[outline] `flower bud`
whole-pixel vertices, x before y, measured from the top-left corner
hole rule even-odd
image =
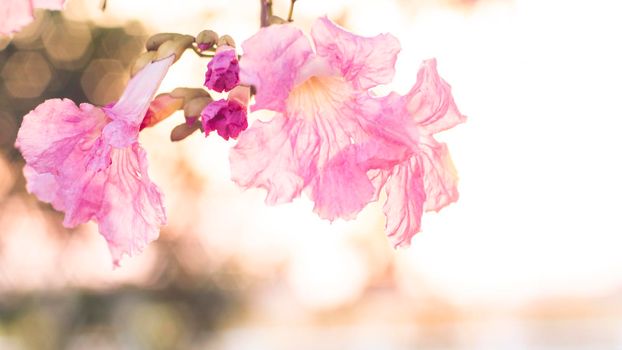
[[[270,16],[269,20],[269,24],[271,25],[276,24],[284,24],[289,22],[282,18],[277,16]]]
[[[141,130],[147,127],[151,127],[172,115],[176,111],[182,108],[184,100],[181,98],[172,97],[168,92],[155,97],[151,103],[144,117],[140,127]]]
[[[208,64],[204,85],[210,89],[218,92],[229,91],[239,84],[239,76],[240,68],[235,49],[227,45],[221,45],[217,50],[216,54]]]
[[[213,101],[211,97],[207,96],[202,96],[200,97],[196,97],[192,99],[185,103],[184,108],[184,114],[187,119],[190,118],[198,117],[206,106]]]
[[[177,38],[182,37],[182,35],[181,34],[173,33],[158,33],[148,38],[145,44],[146,50],[149,51],[153,51],[157,50],[160,46],[162,44],[167,41],[176,39]]]
[[[194,41],[194,38],[191,36],[185,35],[165,42],[160,45],[157,50],[157,59],[162,59],[174,54],[175,56],[174,62],[178,60],[186,49],[190,47]]]
[[[196,38],[196,42],[198,47],[201,51],[205,51],[211,49],[218,41],[218,34],[215,32],[211,30],[203,30],[198,34]]]
[[[210,97],[209,93],[202,88],[193,88],[179,87],[170,92],[171,97],[180,98],[184,99],[184,104],[196,97],[206,96]]]
[[[199,129],[199,123],[187,124],[189,123],[184,123],[175,127],[171,132],[170,137],[171,141],[175,142],[180,141],[186,138]]]
[[[235,47],[235,42],[233,38],[231,36],[227,35],[224,35],[219,38],[218,37],[217,46],[219,46],[219,47],[224,45],[229,46],[233,48]]]
[[[240,133],[248,127],[247,116],[247,107],[234,100],[220,100],[210,103],[201,113],[201,120],[204,132],[207,137],[212,131],[216,130],[219,135],[226,140],[230,138],[237,138]]]

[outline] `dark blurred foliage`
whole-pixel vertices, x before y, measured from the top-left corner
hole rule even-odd
[[[130,285],[105,289],[88,289],[69,286],[58,290],[10,291],[0,292],[0,348],[31,349],[86,349],[97,348],[176,349],[185,348],[203,337],[226,320],[228,315],[241,307],[240,293],[227,287],[234,284],[222,283],[223,279],[235,280],[239,276],[235,267],[225,266],[218,270],[204,271],[190,268],[183,258],[194,245],[174,238],[168,240],[166,232],[162,232],[162,238],[156,244],[160,264],[150,271],[148,287]],[[140,24],[131,23],[125,27],[107,28],[97,27],[91,23],[70,21],[57,12],[38,12],[36,21],[13,38],[0,38],[0,156],[4,157],[12,169],[0,169],[0,175],[6,175],[14,179],[8,189],[0,193],[0,212],[10,209],[10,197],[27,196],[21,172],[23,161],[14,146],[15,139],[22,117],[47,98],[68,98],[78,103],[87,102],[98,105],[110,103],[119,97],[129,77],[129,69],[137,55],[142,51],[146,33]],[[50,229],[60,241],[71,235],[87,234],[80,228],[68,230],[61,226],[62,214],[54,211],[48,204],[38,203],[46,214]],[[179,172],[182,177],[194,177],[190,170]],[[16,343],[6,343],[6,339],[12,339]],[[0,284],[7,280],[0,276]]]

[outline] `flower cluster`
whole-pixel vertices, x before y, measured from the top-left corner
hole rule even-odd
[[[424,61],[419,69],[416,82],[408,93],[378,96],[371,89],[393,80],[400,43],[390,33],[364,38],[342,29],[326,18],[320,18],[313,25],[309,38],[289,22],[265,27],[242,44],[243,56],[239,61],[232,38],[219,36],[213,31],[203,31],[196,37],[171,33],[154,34],[146,43],[147,52],[138,58],[132,70],[134,76],[117,102],[105,107],[97,107],[86,103],[79,105],[68,99],[47,100],[24,117],[15,143],[27,161],[24,170],[28,191],[65,213],[64,225],[70,228],[93,219],[107,242],[116,266],[124,254],[134,255],[159,236],[159,227],[167,222],[162,195],[147,173],[146,155],[138,141],[139,130],[153,126],[182,108],[186,121],[171,131],[171,140],[179,141],[201,128],[207,137],[213,130],[224,139],[239,139],[230,154],[232,180],[244,188],[259,187],[267,190],[266,203],[273,204],[288,202],[305,192],[315,203],[314,211],[324,219],[354,218],[365,206],[385,193],[386,232],[396,246],[407,245],[420,229],[423,210],[439,210],[458,199],[457,176],[446,145],[437,141],[433,135],[464,121],[453,100],[450,87],[437,73],[435,60]],[[204,87],[228,95],[216,102],[204,88],[179,88],[153,98],[171,65],[190,47],[205,57],[204,52],[214,51],[206,71]],[[247,116],[251,87],[256,91],[250,111],[267,110],[275,112],[270,121],[257,121],[248,129]],[[12,0],[0,6],[15,12],[19,5],[60,7],[63,1],[43,0],[29,2]]]

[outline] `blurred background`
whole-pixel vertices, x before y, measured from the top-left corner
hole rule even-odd
[[[22,173],[23,160],[13,146],[22,116],[46,99],[60,97],[102,105],[118,99],[129,78],[129,68],[149,35],[170,30],[195,35],[204,28],[231,35],[240,43],[258,29],[259,7],[256,0],[184,0],[171,5],[167,0],[109,0],[105,11],[94,0],[68,0],[65,12],[37,11],[35,22],[11,38],[0,38],[0,349],[622,349],[622,253],[620,136],[622,63],[620,10],[616,1],[459,0],[298,0],[295,12],[296,23],[307,31],[316,17],[326,14],[340,25],[365,36],[390,31],[402,41],[394,84],[378,88],[378,93],[405,92],[414,84],[420,60],[436,56],[441,74],[453,87],[454,98],[469,121],[438,137],[449,144],[460,178],[461,200],[440,212],[424,214],[422,231],[408,249],[393,250],[385,236],[381,204],[370,204],[354,221],[329,223],[316,217],[307,198],[274,208],[263,205],[263,190],[242,191],[229,180],[228,150],[234,142],[196,134],[181,143],[162,142],[183,117],[179,115],[141,133],[141,141],[149,154],[151,177],[165,192],[169,223],[141,256],[123,260],[121,268],[113,271],[107,247],[93,223],[69,231],[61,226],[62,215],[27,193]],[[160,89],[164,92],[179,86],[202,86],[207,62],[189,51],[171,70]],[[275,12],[285,18],[290,1],[275,0]]]

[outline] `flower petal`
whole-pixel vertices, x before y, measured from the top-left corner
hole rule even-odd
[[[331,159],[318,176],[315,177],[311,185],[311,192],[310,197],[315,201],[314,211],[322,218],[332,221],[337,218],[353,219],[360,210],[373,199],[375,191],[374,187],[367,175],[365,170],[356,160],[355,147],[353,147]]]
[[[100,109],[88,104],[83,104],[79,107],[72,101],[68,99],[54,99],[46,101],[25,116],[17,136],[16,147],[20,149],[27,163],[39,173],[48,173],[57,174],[62,165],[72,152],[84,150],[86,144],[96,139],[106,121],[106,117]]]
[[[258,187],[265,188],[268,192],[265,203],[272,205],[288,202],[299,195],[307,180],[311,176],[303,171],[311,166],[309,150],[317,149],[319,141],[313,132],[308,129],[308,125],[298,120],[288,118],[278,113],[270,122],[257,121],[248,129],[240,134],[237,145],[231,150],[230,157],[232,180],[242,187]],[[301,165],[306,163],[308,167]]]
[[[49,203],[57,210],[62,211],[64,208],[62,200],[59,195],[59,186],[54,175],[47,173],[41,174],[28,165],[26,165],[23,170],[23,174],[27,181],[26,186],[28,192],[36,195],[38,199],[44,202]]]
[[[457,188],[458,176],[450,156],[447,145],[436,141],[430,137],[426,137],[421,140],[419,158],[424,171],[424,186],[426,197],[424,210],[429,211],[438,211],[449,204],[457,201],[459,197]]]
[[[395,247],[409,245],[412,238],[420,229],[423,207],[426,196],[424,189],[424,182],[421,166],[415,157],[397,166],[392,170],[384,188],[388,197],[383,208],[386,218],[386,230],[387,234],[391,239]]]
[[[466,117],[459,113],[452,96],[450,85],[445,82],[438,74],[436,67],[436,59],[431,59],[423,62],[417,76],[417,83],[406,96],[408,114],[413,116],[422,134],[433,134],[453,127],[465,121]]]
[[[422,137],[418,146],[418,152],[408,160],[395,167],[392,171],[376,174],[377,179],[374,183],[378,185],[383,185],[387,195],[384,210],[387,220],[386,229],[388,236],[392,238],[395,246],[409,245],[412,238],[420,229],[423,210],[439,210],[458,199],[457,183],[458,178],[445,144],[436,141],[430,137]]]
[[[375,132],[374,128],[383,128],[380,123],[366,130],[368,139],[346,147],[342,152],[331,158],[318,173],[311,185],[311,197],[315,203],[315,211],[322,218],[332,220],[338,218],[351,219],[370,202],[377,199],[380,189],[386,180],[376,179],[378,170],[385,173],[404,160],[409,158],[411,150],[408,145],[394,142]]]
[[[162,195],[156,185],[151,182],[148,176],[146,155],[143,149],[136,143],[129,148],[113,150],[111,154],[112,162],[110,168],[106,170],[107,175],[103,195],[102,205],[96,216],[101,234],[106,238],[112,255],[114,264],[118,266],[120,260],[124,254],[131,256],[141,252],[149,243],[157,238],[159,234],[159,226],[166,224],[166,217],[162,200]]]
[[[339,70],[347,80],[352,82],[357,89],[368,89],[378,85],[391,82],[395,73],[394,68],[398,53],[401,50],[399,40],[391,34],[381,34],[374,37],[364,37],[353,34],[336,25],[325,16],[316,20],[312,28],[311,33],[318,55],[328,58],[329,62]]]
[[[34,17],[32,4],[30,0],[2,0],[0,3],[0,18],[3,18],[0,22],[0,35],[8,35],[18,31],[33,21]]]
[[[256,34],[244,42],[242,46],[244,53],[240,62],[240,83],[247,85],[251,85],[256,88],[255,103],[251,110],[267,109],[281,112],[285,110],[287,97],[295,84],[299,68],[303,66],[313,52],[309,41],[300,30],[291,25],[285,24],[283,25],[273,25],[262,29]]]

